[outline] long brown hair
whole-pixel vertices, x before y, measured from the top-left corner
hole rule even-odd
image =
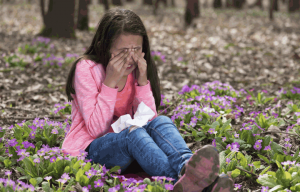
[[[157,68],[151,54],[150,46],[146,29],[140,17],[130,10],[119,8],[117,7],[106,12],[102,18],[95,34],[91,44],[84,54],[77,59],[73,64],[69,72],[66,85],[66,93],[69,101],[73,100],[71,93],[75,95],[75,91],[73,87],[73,80],[77,64],[80,59],[83,58],[91,60],[98,64],[103,64],[105,71],[111,56],[110,51],[113,42],[122,34],[126,34],[139,35],[143,37],[143,43],[142,50],[145,54],[144,58],[147,62],[147,77],[150,82],[156,106],[157,112],[161,102],[160,81],[157,72]]]

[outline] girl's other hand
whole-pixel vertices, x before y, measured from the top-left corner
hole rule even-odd
[[[104,83],[107,86],[113,88],[115,88],[118,83],[122,78],[126,69],[129,65],[130,58],[132,57],[133,53],[128,51],[129,50],[125,50],[116,55],[115,57],[112,53],[111,55],[112,55],[111,59],[110,59],[106,69],[106,77]]]

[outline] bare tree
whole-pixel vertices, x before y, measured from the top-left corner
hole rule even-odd
[[[274,4],[274,0],[270,0],[269,13],[269,20],[272,21],[273,21],[273,12]]]
[[[248,6],[250,8],[254,8],[256,6],[260,7],[263,11],[263,7],[262,0],[256,0],[256,2]]]
[[[87,30],[89,29],[88,22],[89,24],[88,9],[88,5],[90,4],[90,0],[79,0],[78,12],[77,29],[80,30]]]
[[[123,5],[123,2],[120,0],[112,0],[112,4],[114,5],[121,6]]]
[[[185,21],[185,27],[189,26],[192,22],[194,18],[200,17],[200,7],[199,0],[187,0],[186,8],[185,13],[184,19]]]
[[[213,5],[214,8],[222,8],[222,1],[220,0],[214,0]]]
[[[99,0],[99,4],[104,4],[105,10],[108,11],[109,9],[109,4],[108,0]]]
[[[154,7],[153,11],[154,15],[156,15],[159,3],[161,1],[164,3],[165,9],[167,6],[167,0],[158,0],[154,0],[155,4],[154,2]]]
[[[289,12],[294,12],[300,10],[300,0],[289,0],[288,3],[288,8]]]
[[[240,9],[244,6],[242,5],[247,1],[243,0],[226,0],[226,8],[234,7],[235,8]]]
[[[143,5],[153,5],[153,4],[152,0],[143,0]]]
[[[76,38],[75,33],[75,29],[76,27],[74,21],[75,4],[75,0],[49,0],[48,9],[47,13],[45,10],[45,5],[44,0],[40,0],[41,10],[43,21],[44,26],[40,33],[36,35],[42,36],[53,37],[75,38]]]

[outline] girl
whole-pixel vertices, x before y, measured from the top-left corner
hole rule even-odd
[[[165,116],[157,116],[157,110],[161,103],[160,85],[155,64],[150,54],[150,45],[145,27],[139,16],[130,10],[115,8],[106,12],[100,22],[99,26],[91,44],[82,57],[75,61],[69,73],[66,89],[68,100],[72,102],[72,125],[62,145],[64,152],[73,156],[80,156],[80,151],[85,150],[88,154],[86,158],[105,166],[109,169],[117,165],[121,167],[121,175],[135,159],[146,173],[152,176],[166,176],[174,179],[174,191],[178,192],[207,191],[233,191],[233,182],[227,175],[218,177],[219,167],[219,157],[217,149],[211,145],[204,146],[193,155],[170,118]],[[155,116],[142,127],[131,126],[115,134],[111,126],[121,115],[130,114],[132,118],[141,102],[143,102],[155,112]]]

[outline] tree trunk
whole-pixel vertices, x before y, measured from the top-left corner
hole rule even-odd
[[[89,21],[88,12],[88,5],[90,2],[90,0],[79,0],[78,12],[77,29],[82,30],[89,30],[89,26],[88,25]]]
[[[42,30],[38,35],[37,33],[38,36],[55,37],[72,38],[76,38],[74,29],[76,28],[74,21],[75,5],[75,0],[49,0],[48,10],[46,14],[44,3],[44,0],[40,0],[42,16],[43,20],[44,26]]]
[[[226,0],[226,8],[230,8],[234,6],[233,1],[234,0]]]
[[[154,0],[155,4],[154,2],[154,8],[153,6],[154,10],[153,8],[153,14],[156,15],[158,8],[159,2],[162,1],[164,3],[165,9],[167,6],[167,0],[158,0]]]
[[[253,4],[248,6],[250,7],[248,8],[254,8],[256,6],[260,7],[263,11],[263,7],[262,0],[255,0],[257,1]]]
[[[108,0],[99,0],[99,4],[103,4],[105,8],[105,11],[108,11],[109,9],[109,4]]]
[[[288,7],[288,11],[291,12],[289,13],[294,12],[300,9],[300,0],[289,0]]]
[[[189,26],[192,22],[194,18],[200,17],[200,12],[199,5],[200,7],[199,0],[187,0],[187,2],[186,7],[184,21],[185,19],[185,27]]]
[[[143,5],[153,5],[152,0],[143,0]]]
[[[176,7],[175,0],[171,0],[171,5],[172,7]]]
[[[213,6],[215,9],[218,8],[222,8],[222,1],[220,0],[214,0],[213,5]]]
[[[274,3],[275,5],[274,0],[270,0],[269,13],[269,20],[272,21],[273,21],[273,11],[274,5]]]
[[[123,4],[121,0],[112,0],[112,4],[118,6],[123,6]]]
[[[233,0],[234,7],[237,9],[242,9],[242,7],[245,2],[245,0]]]
[[[103,0],[103,3],[106,11],[110,10],[109,9],[109,4],[108,0]]]

